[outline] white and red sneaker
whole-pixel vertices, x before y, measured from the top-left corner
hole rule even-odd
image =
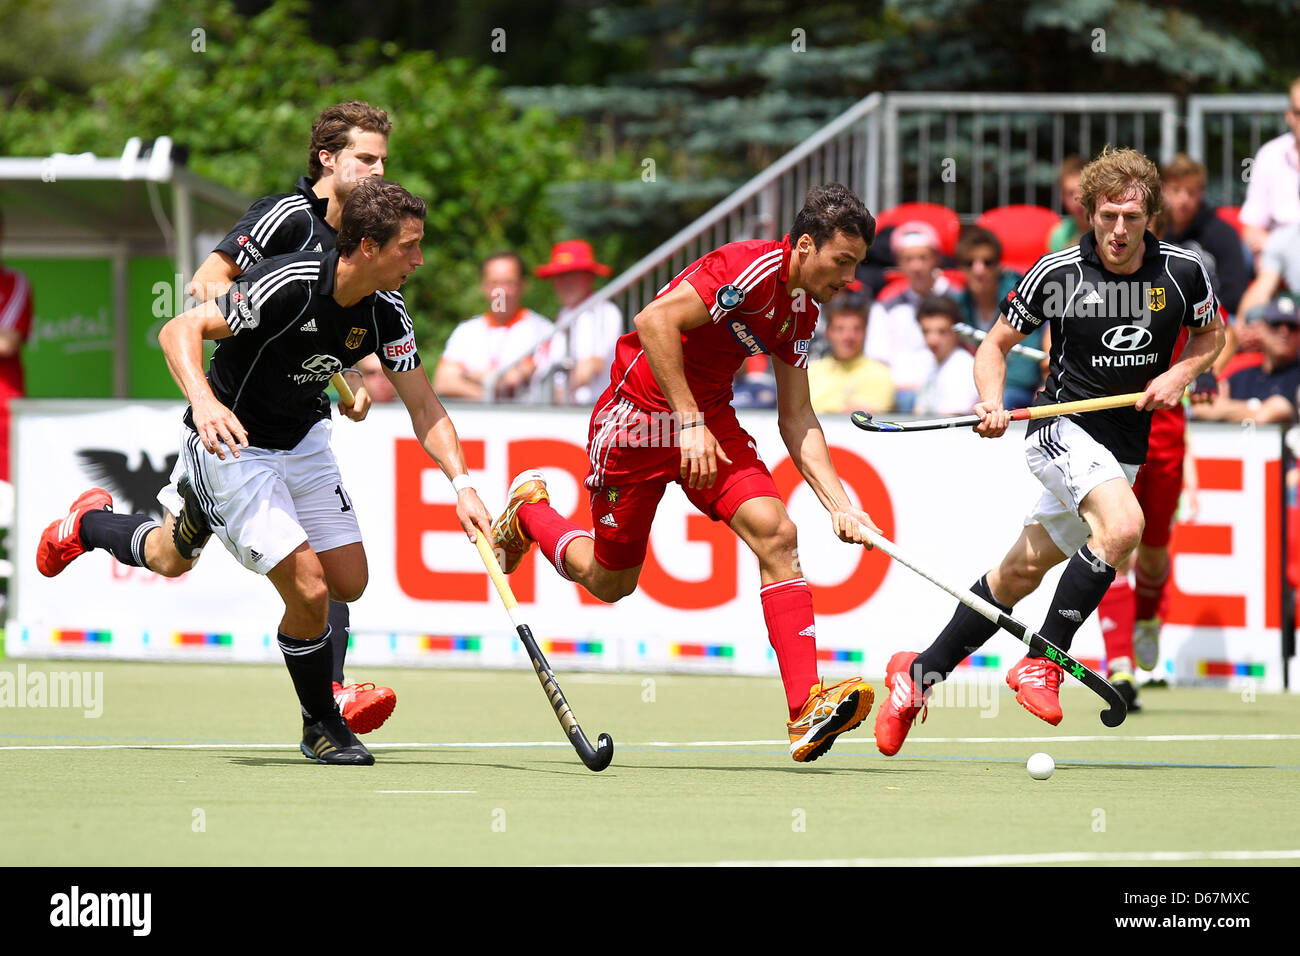
[[[1007,675],[1007,683],[1016,693],[1016,700],[1031,713],[1054,726],[1059,724],[1063,716],[1059,698],[1059,688],[1064,675],[1060,665],[1045,658],[1035,658],[1025,657],[1010,669]]]
[[[44,531],[39,542],[36,557],[37,567],[44,576],[53,577],[61,573],[68,564],[87,551],[81,542],[80,533],[82,517],[91,511],[112,510],[112,496],[102,488],[91,488],[75,500],[66,516],[51,523]]]
[[[345,686],[336,681],[333,684],[333,694],[343,717],[354,734],[366,734],[380,727],[394,711],[396,704],[396,694],[390,687],[377,687],[374,683],[350,684]]]
[[[885,683],[890,692],[889,697],[878,709],[875,725],[875,734],[878,750],[886,756],[893,756],[898,752],[918,715],[924,724],[927,714],[927,700],[932,688],[919,691],[912,677],[912,666],[918,654],[914,652],[898,652],[891,657],[887,665]]]

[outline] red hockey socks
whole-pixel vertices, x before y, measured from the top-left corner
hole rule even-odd
[[[818,682],[813,603],[811,589],[803,577],[797,577],[762,587],[760,593],[770,643],[775,650],[786,694],[791,719],[797,715],[807,700],[811,687]]]
[[[1126,576],[1120,573],[1102,598],[1097,611],[1108,663],[1124,658],[1131,663],[1134,659],[1133,634],[1136,617],[1134,591]]]
[[[1171,563],[1167,562],[1163,572],[1156,576],[1145,575],[1140,566],[1135,567],[1136,597],[1136,620],[1145,620],[1158,616],[1166,584],[1169,578]]]
[[[580,537],[593,538],[593,533],[563,518],[548,503],[536,502],[522,505],[517,512],[519,523],[524,532],[536,542],[544,558],[551,562],[563,578],[572,581],[564,562],[564,555],[570,543]]]

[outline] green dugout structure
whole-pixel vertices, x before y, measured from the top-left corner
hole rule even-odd
[[[43,158],[0,158],[0,207],[5,217],[3,264],[26,274],[32,285],[34,308],[32,333],[22,354],[29,397],[176,398],[180,396],[166,369],[156,338],[160,325],[185,308],[184,288],[199,262],[248,207],[250,200],[189,171],[173,154],[170,138],[162,137],[148,144],[132,138],[119,158],[58,154]]]

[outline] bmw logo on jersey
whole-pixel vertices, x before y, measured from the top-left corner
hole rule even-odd
[[[730,311],[741,305],[745,298],[745,290],[734,284],[729,284],[719,289],[715,297],[718,307],[725,311]]]

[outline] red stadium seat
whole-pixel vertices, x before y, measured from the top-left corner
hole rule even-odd
[[[909,286],[908,280],[900,275],[888,281],[876,298],[876,302],[886,302],[905,291]]]
[[[976,220],[976,224],[993,232],[1003,244],[1002,267],[1024,273],[1047,251],[1049,233],[1061,219],[1056,213],[1044,207],[1020,204],[1000,207],[986,211]]]
[[[893,297],[907,288],[908,283],[901,270],[894,267],[883,272],[886,283],[877,297],[877,301],[883,301]],[[949,295],[954,294],[966,288],[966,277],[960,269],[945,269],[941,271],[950,284]]]
[[[964,272],[960,269],[944,269],[943,274],[948,280],[951,285],[951,292],[954,293],[966,289],[966,277]]]
[[[1256,367],[1262,364],[1263,356],[1261,352],[1236,352],[1218,375],[1220,381],[1225,380],[1237,372],[1244,369]]]
[[[1215,213],[1222,220],[1232,226],[1240,238],[1242,232],[1242,228],[1240,220],[1240,206],[1221,206],[1216,208]]]
[[[877,229],[881,230],[888,226],[897,226],[913,220],[925,221],[934,227],[939,234],[942,254],[950,257],[954,255],[960,229],[960,220],[955,212],[942,205],[926,202],[910,202],[904,203],[882,212],[876,218]]]

